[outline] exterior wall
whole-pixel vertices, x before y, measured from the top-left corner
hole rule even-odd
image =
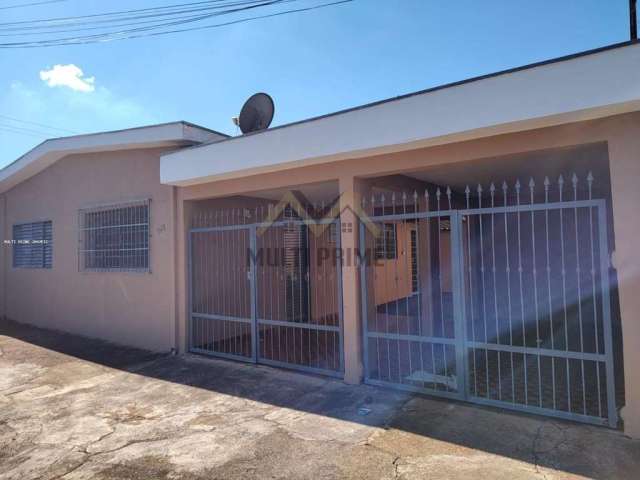
[[[6,282],[6,317],[17,321],[103,339],[123,344],[160,351],[169,351],[174,345],[174,189],[159,184],[159,149],[147,149],[69,156],[6,192],[5,238],[11,238],[11,224],[47,219],[53,223],[53,269],[13,269],[11,259],[11,247],[4,247],[6,260],[3,270]],[[84,207],[113,204],[150,197],[150,255],[151,273],[121,272],[80,272],[78,268],[78,210]]]
[[[613,198],[616,265],[620,282],[620,305],[623,329],[626,405],[622,413],[625,423],[625,432],[640,437],[640,375],[636,367],[640,360],[640,301],[634,293],[640,290],[640,264],[635,254],[635,246],[640,228],[640,218],[636,210],[640,200],[637,182],[640,177],[640,134],[640,113],[630,113],[606,118],[502,135],[463,142],[335,162],[255,175],[180,188],[178,208],[192,200],[245,194],[266,189],[291,188],[309,183],[338,180],[343,197],[341,207],[359,205],[360,194],[367,194],[366,180],[377,176],[398,174],[440,165],[452,165],[462,162],[478,162],[495,157],[601,142],[608,143]],[[345,381],[357,382],[362,376],[359,274],[352,265],[344,265],[343,270],[344,338],[345,352]],[[178,320],[183,340],[186,333],[186,281],[182,276],[178,291],[180,316]],[[342,248],[358,246],[357,227],[351,232],[342,232]],[[178,252],[178,263],[184,263],[186,248],[184,242]],[[355,215],[348,211],[342,218],[343,222],[356,222]],[[184,221],[179,227],[185,229]]]
[[[6,297],[5,278],[6,277],[5,264],[6,253],[8,249],[3,242],[0,246],[0,319],[4,318],[5,314]],[[0,194],[0,243],[9,238],[6,227],[6,214],[5,203],[6,197],[4,194]]]
[[[625,387],[626,405],[622,412],[622,416],[625,423],[625,433],[636,438],[640,438],[640,373],[638,369],[640,362],[640,281],[640,261],[637,250],[638,238],[640,234],[640,216],[637,211],[640,204],[640,189],[637,184],[640,179],[640,115],[626,117],[620,120],[619,127],[611,135],[609,146],[612,190],[613,218],[615,233],[615,252],[613,262],[618,274],[620,305],[621,309],[625,375]]]

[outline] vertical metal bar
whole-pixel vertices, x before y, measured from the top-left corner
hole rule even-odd
[[[286,300],[286,280],[282,273],[285,266],[285,252],[279,245],[279,239],[280,237],[279,232],[281,231],[280,227],[273,227],[269,230],[269,234],[274,235],[274,243],[276,246],[276,250],[278,253],[278,260],[275,267],[278,296],[277,294],[276,314],[278,321],[283,319],[281,304],[283,293]],[[279,325],[277,328],[278,336],[278,351],[277,360],[281,360],[282,346],[282,329]],[[285,343],[286,341],[286,334],[285,336]]]
[[[359,221],[360,268],[361,309],[363,338],[363,349],[364,361],[365,379],[370,379],[369,356],[368,351],[369,345],[368,320],[368,294],[367,290],[368,282],[367,278],[366,251],[365,227],[363,219]]]
[[[187,237],[187,288],[188,292],[187,319],[187,337],[188,335],[187,349],[190,350],[193,348],[193,323],[192,319],[193,303],[193,284],[192,273],[193,265],[192,254],[193,250],[192,245],[192,236],[195,234],[188,230]]]
[[[437,261],[436,263],[438,271],[438,289],[440,308],[440,331],[441,337],[445,337],[445,329],[444,306],[442,280],[442,267],[441,263],[442,243],[441,217],[439,214],[436,218],[437,222],[437,243],[438,247],[437,256]],[[443,351],[444,376],[448,378],[448,371],[446,349],[446,344],[441,344]],[[441,191],[439,186],[436,191],[436,207],[439,213],[441,210],[441,205],[440,201],[441,195]],[[437,336],[436,331],[433,336]]]
[[[232,234],[236,237],[235,246],[235,252],[233,256],[234,262],[233,274],[235,295],[234,296],[234,316],[241,317],[244,304],[244,294],[246,290],[245,280],[242,276],[242,259],[243,255],[242,248],[244,246],[245,236],[245,232],[242,230],[235,230]],[[233,353],[237,353],[238,341],[238,332],[239,322],[233,322]],[[236,210],[236,219],[234,223],[239,223],[238,210]],[[257,297],[256,299],[256,306],[257,304]]]
[[[303,232],[305,226],[302,224],[298,224],[297,233],[298,231],[298,240],[297,244],[298,256],[298,287],[299,299],[300,321],[302,324],[305,320],[304,318],[303,301],[303,268],[302,254]],[[303,333],[304,329],[299,328],[300,334],[300,346],[299,350],[300,354],[300,364],[304,364],[303,357],[303,347],[304,343],[303,338]]]
[[[388,287],[387,270],[386,264],[388,260],[387,255],[388,246],[387,243],[387,224],[382,222],[383,246],[383,260],[385,264],[384,272],[384,279],[385,293]],[[387,346],[387,360],[388,380],[391,381],[391,370],[390,347],[390,339],[385,339]],[[388,302],[385,298],[385,315],[384,319],[385,331],[389,335],[389,321]],[[381,197],[382,211],[382,216],[386,215],[385,208],[385,198],[383,193]]]
[[[216,256],[215,241],[216,233],[212,232],[202,232],[198,234],[200,238],[200,245],[199,249],[202,258],[198,261],[200,273],[197,276],[201,285],[199,292],[199,297],[201,298],[202,310],[207,313],[215,313],[213,303],[210,299],[212,297],[211,292],[219,288],[215,283],[216,261]],[[203,327],[203,329],[209,325],[213,327],[214,333],[211,335],[215,337],[215,329],[219,322],[218,320],[200,318],[198,321]],[[217,350],[214,337],[210,345],[205,343],[206,335],[203,331],[201,341],[204,343],[199,347],[213,352]],[[209,224],[206,214],[202,214],[205,219],[204,225]]]
[[[521,214],[519,209],[517,212],[517,228],[518,250],[518,264],[519,282],[520,304],[521,310],[522,332],[523,347],[526,347],[526,337],[525,314],[524,306],[523,283],[522,251],[521,238]],[[527,360],[527,354],[523,352],[524,382],[525,405],[528,405],[528,383]],[[516,197],[517,205],[520,206],[520,183],[518,179],[515,186],[516,190]]]
[[[568,318],[566,292],[566,270],[565,263],[564,240],[564,228],[563,209],[561,206],[559,210],[560,218],[560,236],[561,258],[562,295],[563,301],[564,322],[565,338],[565,350],[569,352],[568,329]],[[568,411],[572,412],[571,399],[570,370],[569,365],[569,358],[565,359],[566,371],[566,376],[568,403]],[[563,202],[563,191],[564,179],[562,175],[560,175],[558,180],[559,190],[559,201]]]
[[[409,282],[409,291],[405,298],[405,318],[407,330],[407,335],[411,335],[411,325],[409,303],[412,292],[411,259],[412,252],[411,251],[411,231],[408,227],[410,222],[405,217],[404,226],[405,233],[403,242],[405,254],[405,264],[407,275]],[[412,355],[412,345],[411,340],[407,340],[409,365],[409,376],[413,376]],[[406,204],[406,193],[403,192],[402,197],[403,211],[403,215],[407,215]]]
[[[246,301],[248,293],[250,299],[250,292],[247,291],[247,284],[251,282],[248,277],[250,271],[246,261],[250,248],[250,230],[244,229],[240,231],[242,238],[242,249],[240,255],[239,274],[241,285],[243,286],[242,297],[242,307],[239,316],[246,318],[249,309]],[[244,323],[239,325],[240,330],[239,341],[240,354],[244,355],[244,339],[246,327]],[[256,270],[256,305],[259,302],[260,284],[257,280],[258,276],[258,272]],[[259,266],[264,279],[265,265],[263,256]],[[259,318],[264,315],[264,305],[261,313],[257,308],[256,316]],[[242,213],[241,222],[246,223],[244,210]],[[265,292],[262,299],[266,298],[266,288],[262,282]],[[258,250],[258,240],[256,235],[256,250]],[[256,256],[256,264],[258,257]],[[266,350],[266,341],[265,348]]]
[[[484,262],[484,242],[483,219],[482,214],[478,213],[479,230],[480,252],[481,295],[482,309],[484,332],[484,339],[485,343],[489,343],[487,328],[486,299],[485,271]],[[487,398],[491,398],[490,391],[489,366],[488,355],[489,357],[489,350],[485,348],[484,350],[485,358],[485,371],[486,393]],[[477,188],[478,196],[478,208],[482,208],[482,186],[479,184]]]
[[[504,216],[505,246],[506,261],[507,291],[508,310],[509,328],[509,345],[513,347],[513,331],[512,312],[511,289],[510,263],[509,246],[510,240],[508,232],[508,214],[505,209]],[[511,376],[512,398],[512,403],[515,403],[515,384],[514,361],[514,356],[513,352],[510,352],[510,368]],[[504,208],[508,206],[508,197],[507,193],[508,187],[506,181],[503,181],[502,187]]]
[[[231,243],[229,240],[229,231],[221,231],[221,235],[223,240],[223,277],[225,280],[223,291],[224,301],[223,309],[224,315],[230,315],[231,305],[232,299],[228,290],[228,286],[226,282],[229,278],[229,274],[231,257]],[[222,322],[222,339],[221,344],[224,352],[228,354],[228,339],[229,335],[228,328],[228,323],[226,320]],[[230,224],[229,211],[227,211],[226,214],[227,220],[225,223],[226,225]]]
[[[257,313],[256,309],[257,287],[257,266],[255,261],[257,252],[256,247],[257,240],[256,235],[256,226],[252,225],[249,230],[251,258],[250,263],[251,272],[250,289],[251,315],[251,348],[252,352],[251,357],[253,362],[257,363]]]
[[[422,337],[422,303],[423,293],[422,288],[420,262],[421,247],[420,236],[420,225],[421,219],[417,217],[416,222],[416,267],[418,299],[418,336]],[[418,343],[420,356],[420,369],[421,375],[424,371],[424,355],[423,351],[424,343],[421,339]],[[417,192],[414,195],[415,209],[418,213],[419,207]],[[423,387],[427,386],[423,378],[422,383]],[[425,207],[425,211],[428,210],[428,203],[426,202]]]
[[[283,299],[284,321],[289,321],[291,305],[291,294],[293,291],[293,278],[289,271],[290,265],[290,254],[287,242],[287,234],[290,233],[291,225],[290,224],[283,226],[283,233],[281,238],[285,259],[283,275],[285,290]],[[285,362],[289,362],[289,358],[291,350],[289,347],[289,337],[290,327],[282,327],[285,339],[284,354]],[[295,335],[294,337],[294,350],[295,348]],[[289,284],[291,287],[287,289]]]
[[[206,302],[206,295],[210,287],[209,284],[209,278],[210,271],[207,267],[207,251],[209,247],[207,240],[210,235],[204,234],[206,235],[199,235],[199,245],[197,249],[200,253],[201,258],[197,260],[196,277],[201,286],[197,292],[197,299],[200,309],[206,311],[207,307]],[[205,337],[205,330],[208,320],[199,317],[197,320],[198,327],[196,337],[196,348],[201,349],[207,347],[204,343]]]
[[[295,283],[295,268],[296,264],[295,255],[295,250],[289,254],[291,259],[289,278],[291,282],[291,290],[287,300],[289,304],[287,315],[289,317],[289,311],[291,312],[290,316],[291,318],[287,318],[288,321],[295,321],[296,311],[296,301],[295,292],[296,288]],[[296,333],[294,328],[289,327],[285,327],[285,337],[287,340],[286,350],[287,362],[289,362],[289,354],[293,352],[293,363],[295,363],[296,355]],[[293,349],[289,349],[289,332],[291,332],[291,336],[293,341]],[[294,223],[289,223],[288,229],[290,230],[295,228]],[[290,247],[285,240],[284,244],[284,248]],[[291,218],[288,218],[289,222],[292,222]]]
[[[618,416],[616,407],[615,386],[615,379],[613,358],[613,345],[611,319],[610,280],[610,254],[608,245],[607,230],[608,226],[607,219],[605,201],[600,201],[598,205],[598,214],[600,253],[601,284],[603,303],[603,324],[605,345],[607,389],[608,422],[610,427],[615,428],[618,422]]]
[[[500,332],[498,306],[497,291],[496,268],[496,256],[495,233],[495,213],[491,212],[491,234],[492,256],[493,294],[494,292],[494,310],[496,325],[496,343],[500,345]],[[499,349],[496,353],[497,357],[498,377],[498,399],[502,401],[502,389],[501,354],[502,352]],[[493,182],[490,185],[491,208],[495,208],[495,186]]]
[[[575,237],[576,259],[577,298],[579,327],[580,343],[580,352],[584,354],[584,337],[583,332],[582,309],[581,276],[580,261],[579,232],[578,224],[579,220],[578,215],[578,210],[577,206],[574,210],[574,223]],[[587,415],[586,404],[585,372],[584,370],[584,359],[581,360],[582,397],[583,409],[583,414]],[[577,176],[574,172],[572,179],[574,194],[574,201],[577,201]]]
[[[340,291],[338,296],[335,289],[330,288],[327,300],[326,315],[331,317],[332,321],[337,321],[339,326],[342,313],[338,311],[338,306],[340,295],[342,295],[342,291]],[[325,340],[324,344],[325,358],[328,366],[330,358],[335,365],[335,348],[334,349],[333,356],[329,356],[329,340],[335,346],[335,333],[324,332]],[[334,280],[337,287],[338,277],[342,282],[342,259],[338,258],[337,251],[336,254],[336,263],[333,269],[333,274],[328,277],[333,280]],[[339,219],[334,225],[336,233],[335,242],[336,248],[341,245],[342,237],[341,225]],[[325,318],[324,324],[328,325],[328,320]]]
[[[467,385],[467,373],[468,365],[466,343],[465,293],[463,247],[462,230],[462,216],[457,212],[453,212],[450,217],[451,229],[451,262],[453,289],[454,324],[456,343],[456,370],[457,380],[456,384],[460,398],[462,399],[466,398],[468,394]]]
[[[342,252],[339,249],[341,232],[339,218],[338,221],[333,223],[330,227],[329,238],[328,244],[331,245],[331,230],[335,233],[334,239],[335,257],[334,256],[333,274],[327,274],[325,261],[323,268],[325,288],[324,289],[326,293],[328,279],[330,279],[329,284],[331,285],[334,278],[337,283],[338,281],[338,275],[341,282],[341,265],[339,269],[338,264],[339,261],[338,254]],[[335,303],[333,297],[333,291],[330,287],[325,304],[324,311],[324,326],[328,325],[330,317],[333,322],[333,318]],[[329,333],[325,332],[324,335],[324,358],[327,363],[329,360]],[[340,325],[342,312],[336,311],[336,319]],[[331,264],[328,269],[331,273]]]
[[[535,227],[535,212],[531,209],[531,225],[532,247],[532,264],[534,299],[534,307],[536,326],[536,347],[538,350],[541,346],[539,319],[538,297],[537,280],[537,265],[536,250]],[[538,384],[538,403],[541,408],[542,406],[542,386],[541,363],[541,357],[539,353],[536,354],[537,362]],[[533,178],[531,178],[529,183],[530,193],[530,203],[534,204],[534,190],[535,184]]]
[[[202,282],[203,286],[202,290],[203,300],[203,311],[206,313],[213,313],[212,298],[211,292],[213,280],[212,275],[215,270],[211,264],[215,262],[214,251],[212,247],[214,235],[208,232],[203,232],[198,234],[208,240],[204,244],[204,248],[202,248],[202,265],[201,269],[204,277]],[[214,344],[213,332],[216,324],[216,320],[208,319],[199,319],[207,329],[211,326],[211,341],[209,344],[209,331],[204,336],[206,343],[200,348],[205,348],[206,350],[215,351]]]
[[[470,317],[472,333],[472,337],[474,344],[472,348],[473,356],[473,374],[474,380],[473,391],[473,395],[477,397],[477,375],[476,354],[475,341],[476,343],[474,306],[473,293],[473,281],[471,240],[471,221],[472,215],[468,214],[466,218],[467,222],[467,259],[468,265],[466,270],[469,283],[469,289],[468,293],[470,304]],[[470,188],[467,186],[465,190],[467,211],[470,209]]]
[[[344,372],[344,346],[343,305],[342,273],[343,262],[342,261],[342,255],[337,255],[337,261],[339,264],[339,269],[336,265],[337,295],[338,320],[340,329],[339,332],[339,358],[340,363],[339,367],[341,372]],[[341,252],[341,220],[337,219],[335,222],[337,234],[336,237],[336,248]],[[352,228],[356,228],[353,225]]]
[[[394,314],[396,321],[396,334],[399,338],[395,340],[396,344],[398,368],[398,383],[402,383],[401,359],[400,338],[399,340],[400,330],[400,317],[399,313],[400,309],[399,304],[400,284],[398,270],[400,250],[399,245],[398,227],[404,223],[393,223],[395,233],[393,245],[395,252],[393,259],[394,271],[395,272],[394,279],[395,289],[394,302],[395,306],[394,310]],[[396,215],[396,202],[395,191],[392,195],[392,213]]]
[[[314,258],[315,266],[310,259],[309,266],[310,276],[313,282],[313,297],[310,296],[309,302],[310,304],[310,320],[315,326],[320,325],[319,304],[318,288],[324,286],[324,282],[320,283],[322,278],[320,271],[319,251],[325,243],[326,230],[320,234],[313,237],[313,243],[315,248],[310,250],[309,258]],[[321,368],[319,351],[320,349],[319,340],[319,331],[315,329],[316,346],[315,353],[315,364],[316,368]],[[317,216],[317,207],[313,214]],[[310,272],[313,271],[314,275],[312,277]],[[330,230],[330,224],[326,227]],[[311,345],[311,333],[309,339]],[[324,266],[324,260],[321,265]],[[315,251],[315,254],[311,254]]]
[[[439,214],[436,218],[437,224],[437,231],[438,259],[437,263],[438,273],[438,283],[439,303],[440,311],[441,333],[443,338],[445,335],[444,305],[442,287],[442,276],[441,271],[442,269],[440,264],[442,248],[441,241],[442,241],[441,234],[441,217]],[[441,211],[441,206],[440,202],[441,192],[439,186],[436,190],[436,208],[438,212]],[[434,331],[434,336],[438,336],[435,333]]]
[[[269,286],[267,289],[266,274],[269,261],[270,250],[268,244],[265,244],[265,239],[262,234],[259,242],[256,234],[256,249],[260,251],[261,264],[260,267],[260,280],[258,283],[258,293],[257,297],[260,307],[257,313],[257,318],[269,318],[267,311],[267,303],[272,286],[269,281]],[[258,348],[258,357],[270,358],[267,350],[267,338],[265,338],[261,345],[262,345],[262,354],[260,351],[260,341]],[[267,330],[269,333],[269,340],[272,341],[272,325],[265,326],[265,337]],[[247,269],[247,275],[250,275],[250,270]],[[259,291],[262,288],[264,292]]]
[[[269,310],[269,319],[272,320],[276,319],[274,316],[274,284],[276,284],[276,292],[279,292],[278,283],[278,273],[277,266],[281,261],[277,249],[274,245],[273,232],[270,230],[262,234],[263,243],[267,243],[268,239],[268,249],[272,256],[268,263],[269,269],[269,275],[268,279],[269,287],[269,294],[268,298]],[[269,358],[275,360],[275,338],[274,329],[278,334],[278,341],[279,339],[279,328],[272,326],[270,331],[271,335],[271,352]]]
[[[551,269],[550,258],[549,235],[549,209],[545,207],[545,224],[546,246],[546,260],[547,282],[548,303],[551,340],[551,349],[555,350],[555,335],[553,321],[553,312],[551,288]],[[552,377],[552,383],[553,409],[557,409],[556,390],[555,367],[555,357],[551,357]],[[550,183],[548,177],[545,177],[544,181],[545,195],[545,204],[547,204],[549,200],[549,187]]]

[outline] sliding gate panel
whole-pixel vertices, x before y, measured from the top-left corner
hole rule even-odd
[[[371,216],[360,222],[360,256],[365,378],[367,383],[456,398],[488,405],[615,427],[618,421],[616,401],[610,290],[612,280],[606,200],[591,199],[591,176],[588,180],[588,200],[578,200],[577,178],[573,176],[574,200],[562,200],[562,177],[559,178],[559,201],[551,203],[548,180],[541,198],[534,195],[534,182],[530,182],[530,203],[520,204],[520,183],[516,183],[515,197],[509,197],[503,183],[504,206],[497,206],[496,188],[492,185],[486,197],[478,186],[478,199],[472,199],[469,188],[456,196],[446,188],[447,210],[440,210],[441,189],[437,189],[434,203],[427,194],[408,201],[403,194],[400,206],[393,195],[390,206],[383,195],[370,201]],[[451,209],[462,204],[467,208]]]
[[[251,232],[249,228],[220,227],[214,228],[192,229],[190,233],[190,351],[243,360],[250,360],[254,359],[252,309],[252,283],[248,252],[251,247]]]
[[[461,212],[466,320],[465,354],[467,359],[469,398],[473,401],[594,423],[617,424],[614,382],[609,291],[609,255],[604,201],[591,200],[548,204],[534,204],[509,207],[483,208]]]
[[[287,221],[192,228],[189,236],[190,351],[233,359],[279,366],[339,377],[343,377],[343,364],[340,235],[340,220],[293,220]]]
[[[459,306],[454,300],[454,288],[459,281],[455,264],[457,256],[452,253],[458,246],[453,240],[457,237],[457,212],[426,213],[373,216],[370,222],[361,223],[361,260],[365,364],[366,383],[392,386],[403,389],[421,391],[443,396],[459,398],[462,394],[464,378],[459,326],[455,316],[460,316]]]
[[[258,347],[258,362],[338,376],[342,376],[341,282],[339,250],[340,222],[312,223],[313,229],[304,221],[277,222],[263,228],[259,227],[256,242],[256,260]]]

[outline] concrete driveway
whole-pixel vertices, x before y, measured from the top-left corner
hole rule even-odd
[[[338,381],[267,368],[193,357],[167,357],[6,322],[0,323],[0,479],[263,479],[354,479],[559,478],[636,478],[640,469],[640,442],[625,438],[620,432],[422,397],[365,386],[348,386]]]

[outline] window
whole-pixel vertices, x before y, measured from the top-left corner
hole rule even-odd
[[[52,221],[41,221],[37,222],[18,224],[13,226],[13,268],[52,268]]]
[[[385,223],[381,225],[383,226],[379,236],[375,238],[375,260],[384,259],[392,260],[397,258],[397,233],[396,224],[392,223]]]
[[[124,204],[80,210],[79,218],[80,232],[79,239],[79,262],[80,270],[112,271],[149,271],[149,235],[150,201],[146,200]]]

